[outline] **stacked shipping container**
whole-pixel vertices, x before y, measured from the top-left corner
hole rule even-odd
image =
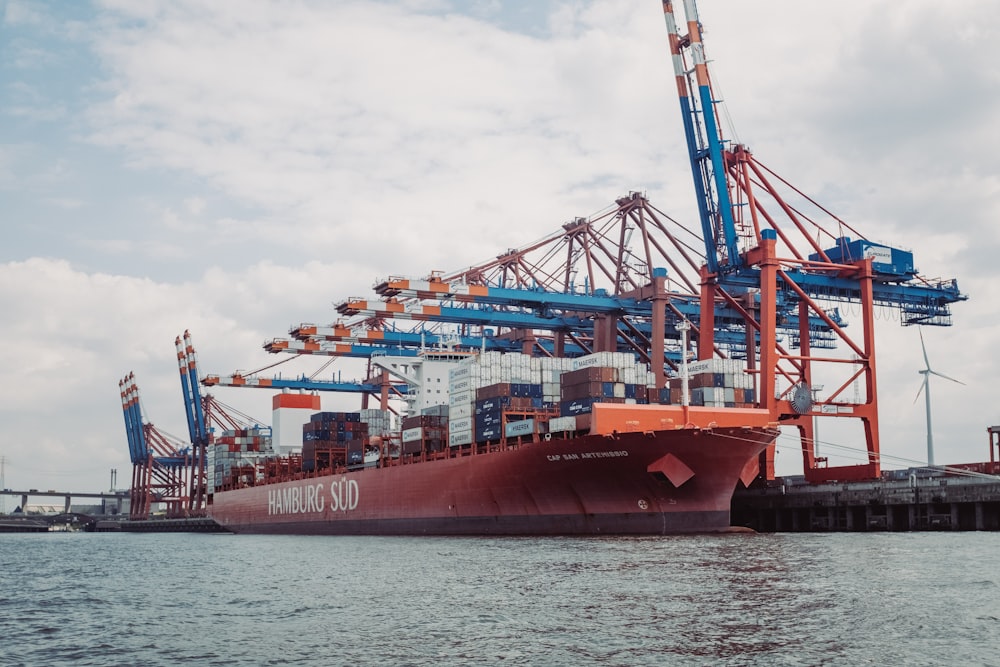
[[[402,454],[418,454],[422,452],[435,452],[444,450],[448,445],[448,418],[449,406],[443,405],[424,409],[423,414],[402,418]]]
[[[272,440],[270,427],[257,427],[223,431],[206,450],[206,482],[209,494],[231,482],[233,471],[245,466],[252,466],[259,457],[272,455]]]
[[[648,402],[648,385],[652,384],[653,378],[644,364],[637,364],[632,354],[612,352],[599,352],[572,360],[573,369],[560,376],[560,416],[566,418],[589,414],[594,403],[621,403],[642,404]],[[557,423],[558,428],[571,431],[569,419]]]
[[[757,402],[753,375],[747,374],[744,362],[737,360],[713,358],[688,364],[690,405],[713,407],[751,407]],[[672,378],[669,382],[669,389],[664,391],[661,397],[661,403],[681,404],[682,400],[682,386],[680,378]]]
[[[478,366],[471,371],[478,379],[473,408],[474,415],[472,439],[477,443],[495,441],[505,437],[532,436],[543,428],[549,416],[546,411],[558,402],[558,377],[572,360],[558,358],[535,358],[525,354],[489,352],[479,356]]]
[[[396,432],[396,422],[395,415],[391,412],[387,410],[375,409],[361,409],[358,414],[361,422],[367,424],[367,433],[373,436],[375,435],[380,436]]]
[[[400,433],[403,454],[431,453],[455,447],[547,432],[553,433],[586,430],[589,426],[589,415],[595,403],[681,403],[681,379],[672,377],[667,388],[656,392],[652,374],[629,353],[600,352],[577,358],[537,358],[515,353],[487,352],[455,363],[448,373],[448,403],[423,409],[421,414],[403,418],[400,431],[396,431],[392,412],[366,409],[358,413],[321,412],[313,415],[303,429],[303,467],[308,470],[361,463],[369,435]],[[718,407],[740,407],[755,403],[753,380],[740,361],[714,359],[689,364],[690,405]]]
[[[472,444],[473,434],[474,410],[473,404],[475,400],[476,390],[480,385],[480,366],[476,357],[471,357],[460,362],[449,371],[449,412],[448,433],[449,445],[453,447]]]
[[[311,416],[309,422],[303,425],[303,446],[302,450],[303,470],[310,471],[347,465],[355,465],[363,462],[364,450],[368,434],[368,424],[361,421],[361,415],[357,412],[319,412]]]

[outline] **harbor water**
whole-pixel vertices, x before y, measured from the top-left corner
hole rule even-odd
[[[1000,533],[967,533],[755,534],[653,538],[426,538],[236,536],[227,534],[48,533],[0,535],[0,666],[351,665],[1000,665],[996,638],[1000,623]]]

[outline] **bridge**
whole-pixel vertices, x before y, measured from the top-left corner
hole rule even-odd
[[[31,489],[25,491],[6,489],[0,490],[0,496],[20,496],[20,506],[22,510],[26,507],[29,497],[49,497],[64,498],[64,514],[71,514],[72,498],[94,498],[104,500],[115,500],[115,512],[120,512],[124,500],[130,498],[130,492],[126,490],[93,493],[83,492],[72,492],[52,490],[41,491],[37,489]]]

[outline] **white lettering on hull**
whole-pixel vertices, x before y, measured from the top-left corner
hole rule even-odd
[[[348,480],[331,481],[331,487],[330,491],[331,499],[331,511],[350,511],[356,509],[359,498],[359,489],[357,481],[352,479]]]
[[[624,450],[618,450],[614,451],[580,452],[579,453],[553,454],[547,455],[547,460],[551,462],[558,461],[567,461],[585,459],[618,458],[628,456],[628,451]]]
[[[326,506],[327,497],[324,493],[324,484],[319,483],[312,485],[296,486],[268,489],[268,515],[323,513]],[[359,497],[359,486],[356,480],[350,478],[331,481],[329,498],[331,511],[351,511],[357,508]]]

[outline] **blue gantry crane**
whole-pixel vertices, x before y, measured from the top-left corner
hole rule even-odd
[[[189,497],[189,477],[192,466],[192,451],[190,446],[164,433],[143,418],[139,389],[133,373],[129,373],[119,384],[131,463],[133,468],[130,497],[130,518],[134,520],[148,519],[154,503],[161,503],[168,517],[174,518],[188,515]]]

